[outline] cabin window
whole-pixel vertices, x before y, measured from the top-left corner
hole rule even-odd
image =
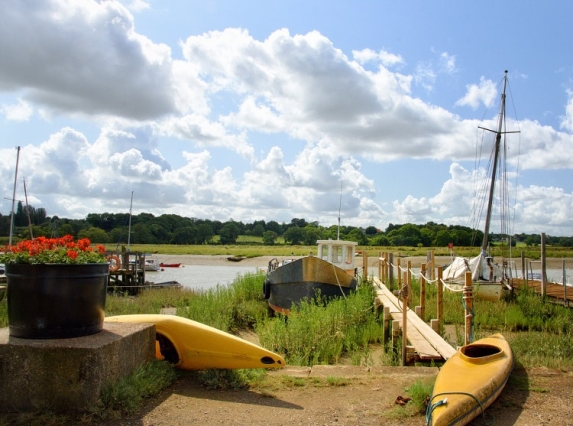
[[[342,246],[333,246],[333,253],[332,262],[335,263],[340,263],[342,260],[343,259],[342,254]]]
[[[353,262],[353,258],[352,253],[353,252],[350,247],[347,247],[346,250],[346,262],[347,264],[351,264]]]

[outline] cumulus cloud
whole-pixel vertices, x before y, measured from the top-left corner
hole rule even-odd
[[[474,109],[476,109],[481,105],[488,107],[497,95],[497,87],[491,80],[485,79],[482,75],[479,84],[472,84],[466,86],[467,91],[465,95],[456,102],[455,106],[469,106]]]
[[[410,73],[403,72],[411,58],[387,50],[366,48],[352,51],[350,57],[318,30],[296,35],[282,27],[260,40],[241,28],[182,34],[178,47],[155,42],[136,30],[135,20],[151,6],[147,1],[108,2],[56,0],[7,2],[0,17],[0,89],[4,121],[12,127],[37,119],[47,125],[44,136],[23,148],[22,167],[38,200],[52,214],[81,216],[94,211],[126,210],[128,196],[134,190],[139,208],[155,213],[171,213],[222,220],[289,220],[294,216],[334,223],[341,206],[341,215],[356,225],[383,227],[383,221],[404,222],[444,221],[462,224],[471,206],[475,174],[461,164],[475,158],[477,125],[494,129],[496,117],[489,117],[482,123],[422,100],[419,93],[433,93],[441,76],[458,73],[457,52],[433,53],[431,60],[415,62]],[[559,131],[532,120],[507,125],[522,132],[508,150],[510,163],[525,170],[570,169],[573,162],[573,105],[570,94]],[[441,166],[450,164],[450,177],[438,193],[383,200],[378,186],[373,166],[367,172],[363,164],[381,164],[407,158],[438,160]],[[567,210],[551,201],[571,196],[563,188],[522,188],[524,193],[547,193],[552,210],[544,212],[533,198],[520,199],[521,211],[534,213],[556,227],[568,225]],[[493,103],[499,92],[493,82],[481,76],[479,83],[470,84],[455,106],[475,108]],[[0,150],[0,187],[8,194],[14,165],[12,148]]]

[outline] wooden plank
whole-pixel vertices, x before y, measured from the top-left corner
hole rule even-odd
[[[408,308],[408,322],[412,322],[413,326],[436,351],[447,361],[457,351],[427,324],[415,314],[415,312]],[[373,277],[377,293],[377,297],[398,309],[400,305],[397,298],[386,287],[377,277]],[[409,335],[411,330],[407,330]]]
[[[414,326],[408,319],[407,339],[415,349],[420,359],[425,360],[439,360],[443,358],[432,346],[418,330]],[[403,313],[396,313],[392,315],[393,319],[400,321],[400,328],[402,328],[402,321]]]

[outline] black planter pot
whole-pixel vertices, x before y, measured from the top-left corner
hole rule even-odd
[[[9,335],[14,337],[34,339],[53,339],[85,336],[97,333],[103,329],[104,312],[109,272],[109,265],[106,263],[73,265],[63,264],[31,265],[21,264],[6,264]]]

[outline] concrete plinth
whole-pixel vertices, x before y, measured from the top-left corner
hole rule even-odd
[[[104,322],[104,330],[94,335],[76,338],[41,340],[10,337],[8,328],[0,328],[0,412],[17,411],[49,410],[57,412],[82,411],[94,406],[100,398],[100,393],[104,386],[130,374],[143,364],[155,358],[155,327],[149,324],[112,323]]]

